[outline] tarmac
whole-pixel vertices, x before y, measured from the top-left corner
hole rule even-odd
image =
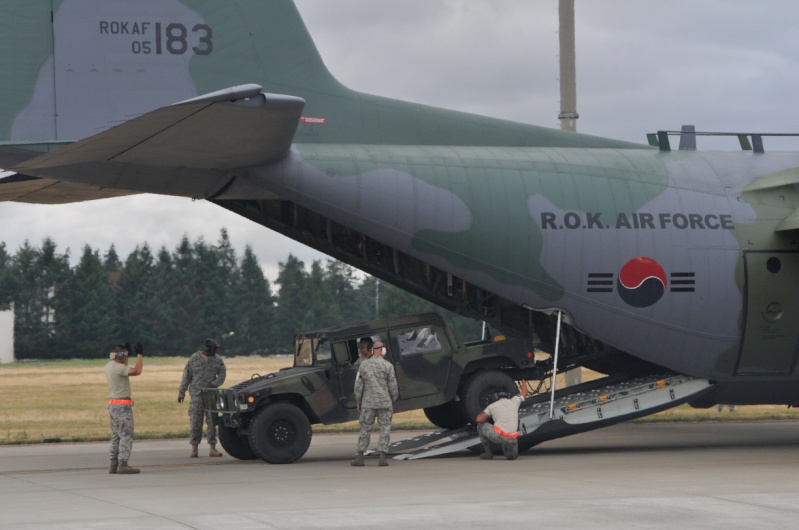
[[[203,443],[199,459],[189,459],[187,440],[135,441],[131,464],[143,468],[140,475],[108,475],[106,443],[0,446],[0,528],[71,529],[167,529],[440,528],[693,528],[799,528],[799,422],[712,422],[673,424],[634,423],[624,424],[541,444],[511,462],[499,457],[485,462],[466,450],[451,456],[420,460],[391,460],[389,467],[378,467],[373,457],[364,468],[350,467],[357,434],[316,434],[305,457],[291,465],[271,465],[258,461],[241,462],[229,457],[210,459]],[[392,440],[415,436],[416,432],[394,432]]]

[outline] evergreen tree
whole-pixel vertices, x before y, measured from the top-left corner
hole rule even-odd
[[[158,253],[153,272],[152,301],[147,310],[152,323],[147,335],[153,343],[148,346],[155,355],[184,355],[192,353],[191,343],[187,344],[181,330],[184,322],[188,315],[179,291],[176,287],[174,281],[175,272],[172,256],[166,248],[162,246]]]
[[[176,313],[175,321],[177,325],[173,332],[171,342],[173,347],[176,351],[188,353],[195,351],[199,342],[206,332],[203,320],[204,309],[201,304],[201,280],[195,257],[195,252],[199,246],[205,245],[201,240],[193,246],[189,241],[185,234],[172,256],[172,267],[168,283],[173,291],[175,304],[173,308]]]
[[[337,301],[333,296],[330,283],[319,260],[314,260],[311,265],[311,270],[307,276],[304,301],[305,302],[303,322],[305,326],[304,331],[325,327],[341,322],[341,316]]]
[[[13,257],[10,284],[14,288],[13,299],[15,310],[15,356],[20,359],[31,358],[48,358],[60,355],[51,339],[54,333],[55,319],[54,303],[56,295],[60,296],[60,289],[70,274],[68,254],[57,254],[55,243],[47,237],[43,242],[41,249],[34,247],[26,240]]]
[[[137,247],[122,264],[113,243],[102,258],[87,245],[75,270],[69,268],[69,252],[58,254],[54,241],[45,238],[41,249],[25,242],[12,257],[0,242],[0,309],[15,304],[16,355],[20,358],[42,358],[103,355],[113,341],[142,341],[150,355],[187,355],[199,348],[204,338],[235,330],[236,334],[225,346],[227,354],[289,352],[294,333],[345,323],[435,310],[444,317],[457,336],[465,340],[479,337],[481,323],[451,313],[369,275],[359,279],[356,269],[334,260],[314,261],[307,271],[303,262],[290,253],[285,263],[279,263],[278,294],[274,294],[250,246],[239,263],[226,229],[222,229],[216,245],[208,245],[201,237],[192,244],[185,235],[172,253],[163,246],[155,257],[146,243]]]
[[[304,268],[304,263],[290,253],[285,263],[279,261],[279,272],[276,281],[280,286],[276,311],[276,335],[278,352],[290,352],[294,334],[301,331],[309,330],[306,319],[308,303],[307,296],[308,275]]]
[[[105,269],[109,272],[116,272],[122,269],[122,264],[114,246],[113,242],[104,256],[103,263]]]
[[[355,320],[361,321],[370,320],[378,318],[380,302],[380,289],[384,284],[371,275],[367,275],[357,287],[357,296],[359,311],[358,316]]]
[[[6,250],[6,244],[0,241],[0,310],[5,310],[9,309],[13,301],[16,289],[15,284],[12,265],[12,258]]]
[[[109,273],[112,285],[115,289],[115,295],[118,321],[117,325],[121,340],[140,342],[147,345],[149,354],[155,353],[151,348],[153,341],[151,331],[155,323],[152,314],[152,307],[157,304],[154,291],[154,259],[147,243],[140,247],[136,247],[127,258],[121,271]],[[107,268],[108,261],[104,264]]]
[[[240,276],[237,257],[231,243],[226,229],[222,227],[216,247],[210,247],[210,254],[213,258],[208,264],[207,274],[209,282],[203,287],[207,297],[207,304],[206,323],[208,336],[214,337],[233,330],[236,324],[236,299],[235,286]]]
[[[356,272],[354,268],[337,260],[327,260],[326,265],[326,280],[330,294],[335,301],[338,309],[338,317],[341,322],[354,322],[364,319],[364,311],[361,306],[357,288],[359,282],[356,277]]]
[[[235,338],[231,342],[231,348],[242,354],[264,353],[271,352],[277,346],[275,314],[275,298],[272,293],[269,281],[265,277],[251,247],[247,244],[241,263],[239,277],[236,287],[236,309]]]
[[[98,251],[94,251],[86,244],[80,260],[73,273],[64,283],[59,291],[56,301],[56,343],[60,352],[67,357],[93,358],[104,357],[112,346],[118,339],[118,330],[116,325],[114,297],[108,279],[108,274],[100,259]]]

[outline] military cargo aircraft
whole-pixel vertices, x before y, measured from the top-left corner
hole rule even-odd
[[[483,320],[511,336],[535,336],[540,350],[559,353],[558,368],[588,367],[619,378],[661,373],[684,375],[706,381],[694,404],[799,404],[799,377],[795,371],[799,333],[799,255],[797,251],[799,152],[767,152],[761,135],[741,135],[741,152],[709,152],[671,148],[667,130],[652,136],[648,145],[555,130],[363,94],[341,85],[327,69],[291,0],[164,1],[10,0],[2,8],[13,20],[0,35],[4,82],[0,113],[0,201],[57,204],[143,193],[179,196],[207,200],[451,310]]]

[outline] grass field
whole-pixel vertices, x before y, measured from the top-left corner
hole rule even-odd
[[[108,391],[104,374],[105,360],[86,361],[31,362],[0,365],[0,444],[103,440],[110,439],[110,429],[107,408]],[[143,375],[131,379],[137,439],[154,438],[188,437],[188,399],[182,404],[177,403],[177,392],[186,358],[145,358]],[[637,421],[666,421],[799,420],[799,410],[780,406],[738,406],[733,412],[695,409],[685,405]],[[226,360],[228,386],[249,378],[253,373],[266,374],[291,365],[292,358],[266,358],[236,357]],[[423,411],[412,411],[394,415],[394,428],[425,429],[434,427],[426,420]],[[346,424],[314,427],[314,432],[325,431],[356,430],[357,421]]]

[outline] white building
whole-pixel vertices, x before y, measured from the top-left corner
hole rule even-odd
[[[6,311],[0,311],[0,364],[11,363],[15,361],[14,352],[14,310],[8,310]]]

